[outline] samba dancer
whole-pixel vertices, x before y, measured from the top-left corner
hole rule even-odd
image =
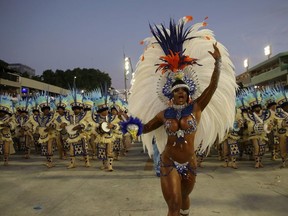
[[[236,85],[234,71],[227,52],[223,46],[215,40],[211,31],[207,30],[197,31],[201,27],[206,26],[206,22],[199,23],[186,30],[183,29],[186,22],[192,19],[192,17],[185,17],[176,24],[172,19],[168,30],[164,25],[158,25],[151,28],[153,36],[144,40],[147,46],[137,65],[134,78],[135,78],[128,101],[130,113],[145,122],[142,139],[148,150],[149,155],[153,154],[151,141],[154,134],[157,141],[157,146],[161,155],[160,170],[161,188],[168,207],[168,216],[189,215],[190,202],[189,195],[193,189],[196,177],[196,161],[195,150],[203,139],[202,151],[213,144],[217,136],[223,139],[226,130],[233,124],[235,108],[235,91]],[[137,129],[132,118],[127,122],[122,124],[123,132]],[[162,76],[159,74],[158,70],[162,71]],[[197,58],[190,58],[194,54]],[[137,128],[142,129],[139,123]],[[213,52],[207,51],[214,48]]]

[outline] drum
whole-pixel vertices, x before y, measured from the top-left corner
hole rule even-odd
[[[110,133],[110,129],[108,127],[108,123],[107,122],[103,122],[101,123],[99,129],[100,127],[100,132],[104,134],[105,133]]]
[[[77,130],[73,130],[74,127],[78,125],[69,125],[65,127],[66,130],[69,135],[75,135],[77,132]]]

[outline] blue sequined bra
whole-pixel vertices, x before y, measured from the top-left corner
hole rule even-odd
[[[192,112],[193,110],[193,104],[189,104],[189,105],[181,109],[176,109],[172,107],[171,107],[166,110],[165,111],[164,116],[166,120],[165,121],[164,125],[166,132],[168,136],[177,136],[177,138],[184,138],[185,133],[186,134],[190,134],[196,131],[197,129],[197,122],[195,117]]]

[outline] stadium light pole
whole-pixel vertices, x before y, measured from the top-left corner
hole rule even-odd
[[[244,63],[244,68],[246,68],[246,72],[248,72],[249,64],[248,59],[246,58],[243,63]]]
[[[272,46],[268,45],[264,48],[264,52],[265,56],[269,57],[268,58],[268,60],[271,56],[271,47]]]
[[[125,53],[124,56],[124,77],[125,93],[125,101],[127,102],[128,97],[127,90],[127,80],[128,80],[127,76],[130,72],[131,66],[130,62],[130,58],[129,57],[125,57]]]
[[[78,77],[74,76],[73,83],[74,88],[76,85],[75,86],[76,82],[76,78]]]

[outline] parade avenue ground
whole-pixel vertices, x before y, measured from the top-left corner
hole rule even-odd
[[[9,166],[3,166],[3,161],[1,157],[0,174],[0,216],[31,216],[36,215],[71,216],[161,216],[167,215],[167,207],[162,195],[159,178],[155,176],[152,160],[148,157],[147,153],[143,152],[141,143],[136,143],[129,150],[127,156],[122,156],[119,161],[114,161],[113,172],[104,171],[99,169],[101,161],[91,160],[91,168],[86,168],[83,161],[77,159],[77,167],[73,169],[66,169],[70,160],[59,160],[56,153],[54,159],[56,166],[50,169],[44,166],[45,158],[31,153],[31,159],[24,159],[21,154],[12,155],[9,162]],[[203,168],[199,168],[195,187],[190,196],[191,200],[191,208],[190,215],[203,216],[286,216],[288,211],[288,168],[280,168],[281,160],[272,161],[269,154],[265,155],[263,162],[265,168],[255,169],[253,161],[245,160],[238,162],[239,169],[225,168],[221,167],[224,161],[219,161],[217,155],[212,155],[204,159]]]

